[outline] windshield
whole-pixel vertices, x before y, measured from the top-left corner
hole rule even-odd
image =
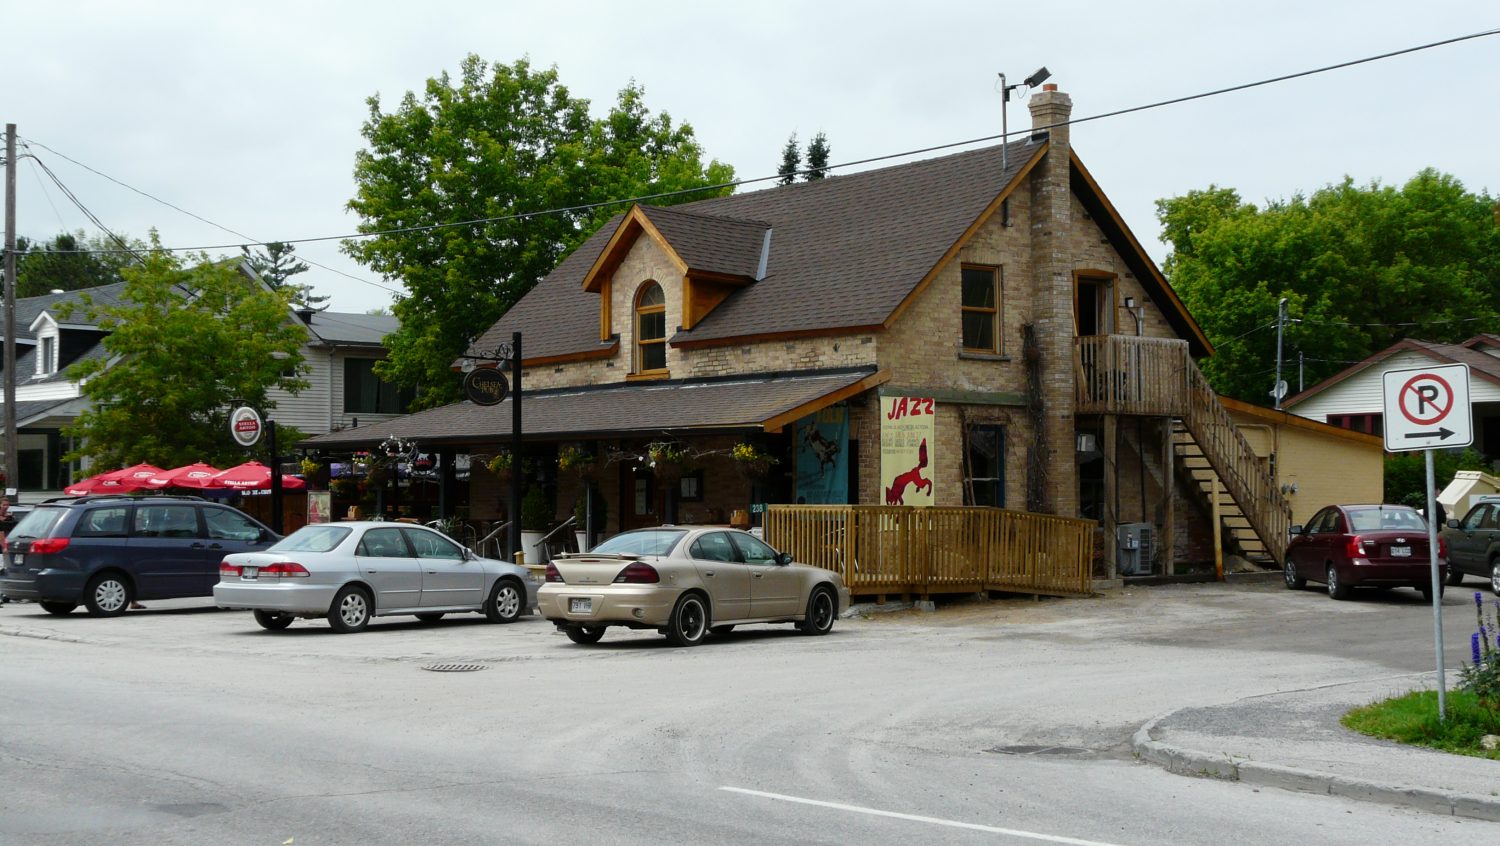
[[[1425,531],[1426,525],[1421,516],[1413,510],[1405,508],[1366,508],[1348,510],[1352,532],[1388,530],[1401,531]]]
[[[69,509],[53,506],[40,506],[24,516],[7,537],[12,539],[27,538],[41,538],[48,537],[51,531],[63,517]]]
[[[267,552],[328,552],[337,547],[352,532],[348,528],[329,525],[309,525],[300,529],[268,548]]]
[[[628,532],[614,536],[595,547],[591,552],[661,556],[668,554],[686,532],[681,530],[669,530],[653,529]]]

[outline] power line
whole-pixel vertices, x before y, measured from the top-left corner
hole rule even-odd
[[[63,220],[58,209],[51,196],[51,192],[47,190],[46,185],[41,179],[40,170],[34,156],[28,156],[31,161],[33,177],[37,182],[42,194],[52,209],[62,231],[66,231],[66,225]]]
[[[1011,135],[1030,134],[1039,130],[1059,128],[1179,104],[1347,68],[1447,45],[1500,34],[1497,28],[1454,37],[1388,52],[1232,86],[1125,108],[1013,132],[996,134],[830,165],[828,170],[886,161],[998,140],[1004,141]],[[171,252],[240,249],[272,243],[300,244],[422,232],[590,211],[608,206],[630,204],[709,191],[714,191],[779,180],[782,175],[777,174],[698,187],[542,210],[460,221],[329,236],[317,236],[190,247],[163,247],[159,249]],[[33,139],[26,140],[52,152],[56,151]],[[78,252],[119,252],[115,251],[80,250]]]
[[[54,183],[64,195],[69,200],[102,231],[122,247],[122,250],[112,250],[107,252],[128,252],[144,265],[144,259],[138,251],[132,248],[121,238],[108,229],[96,215],[81,202],[77,197],[51,170],[48,166],[33,154],[32,160]],[[71,251],[60,250],[56,252],[96,252],[75,250]]]
[[[1420,321],[1359,323],[1336,321],[1322,321],[1303,318],[1299,322],[1310,325],[1353,327],[1358,328],[1368,327],[1373,328],[1390,328],[1417,327],[1429,325],[1463,323],[1479,321],[1493,321],[1500,322],[1500,316],[1490,315],[1471,317],[1422,320]]]

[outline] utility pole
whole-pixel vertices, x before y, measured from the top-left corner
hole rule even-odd
[[[1274,409],[1280,410],[1282,397],[1284,393],[1281,376],[1283,351],[1283,331],[1286,318],[1286,308],[1288,300],[1285,296],[1279,300],[1277,322],[1277,336],[1275,382],[1273,386],[1272,395],[1274,399]]]
[[[3,266],[4,278],[4,304],[3,377],[4,381],[3,400],[5,494],[12,488],[18,489],[18,434],[16,430],[15,391],[16,379],[15,308],[16,258],[16,125],[9,122],[6,126],[6,139],[4,208],[5,225]]]
[[[1304,389],[1304,377],[1305,373],[1304,368],[1304,353],[1299,350],[1298,359],[1299,357],[1299,395]]]

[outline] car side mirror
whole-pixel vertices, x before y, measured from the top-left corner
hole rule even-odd
[[[1446,527],[1449,528],[1457,529],[1461,528],[1461,524],[1459,520],[1455,518],[1451,518],[1446,521]]]
[[[1291,534],[1296,535],[1304,534],[1304,526],[1300,524],[1295,524],[1291,526],[1290,531]]]
[[[788,552],[778,552],[776,559],[776,563],[780,566],[789,566],[793,561],[793,555]]]
[[[476,559],[476,555],[472,551],[467,548],[462,548],[463,561],[471,561]]]

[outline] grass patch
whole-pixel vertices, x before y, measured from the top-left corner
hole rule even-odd
[[[1452,753],[1500,760],[1500,750],[1486,750],[1481,747],[1481,738],[1487,734],[1500,735],[1500,712],[1483,707],[1473,694],[1454,689],[1446,694],[1447,720],[1439,722],[1436,691],[1418,691],[1351,710],[1340,719],[1344,726],[1360,733],[1413,745],[1424,746]]]

